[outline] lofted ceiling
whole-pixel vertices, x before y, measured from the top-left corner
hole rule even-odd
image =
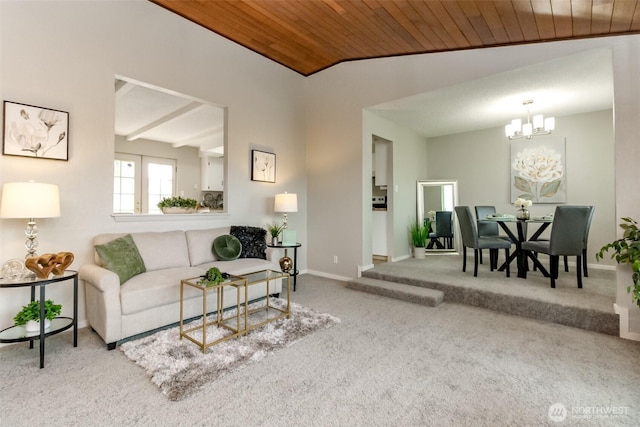
[[[636,0],[177,0],[150,0],[156,4],[293,70],[306,76],[345,61],[402,55],[470,49],[581,38],[627,34],[640,32],[640,8]]]
[[[637,0],[204,0],[149,0],[154,3],[303,75],[307,76],[345,61],[393,56],[544,42],[591,37],[640,33],[640,7]],[[535,100],[530,112],[559,116],[613,108],[613,80],[610,51],[599,50],[583,53],[451,87],[372,107],[376,113],[413,129],[425,138],[501,126],[517,117],[526,118],[526,109],[521,105],[525,99]],[[155,93],[144,85],[133,87],[116,88],[116,134],[171,143],[175,146],[192,145],[212,155],[222,154],[224,110],[214,106],[199,105],[170,93]]]

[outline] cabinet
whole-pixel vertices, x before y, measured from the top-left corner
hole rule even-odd
[[[388,142],[374,142],[374,166],[375,186],[386,186],[388,179],[387,163],[388,155]]]
[[[201,160],[201,191],[223,191],[224,177],[224,157],[203,157]]]
[[[372,211],[372,254],[374,255],[387,256],[387,211]]]

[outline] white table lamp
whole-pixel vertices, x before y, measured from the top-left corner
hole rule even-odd
[[[0,204],[0,218],[28,219],[27,227],[25,228],[25,232],[27,239],[25,246],[28,252],[25,258],[36,256],[36,251],[38,244],[36,218],[51,218],[60,216],[60,209],[59,190],[57,185],[41,183],[31,181],[27,182],[15,182],[3,184],[2,198]]]
[[[283,228],[286,229],[287,227],[287,213],[292,212],[298,212],[297,201],[297,194],[293,193],[286,193],[275,194],[274,211],[283,213]]]

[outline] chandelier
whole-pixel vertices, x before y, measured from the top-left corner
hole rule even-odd
[[[527,113],[527,121],[524,125],[521,119],[515,119],[505,126],[505,134],[510,140],[522,138],[530,139],[534,136],[545,135],[550,134],[555,128],[555,118],[553,117],[544,118],[543,115],[534,115],[531,121],[530,114],[530,105],[533,104],[533,100],[525,100],[522,104],[526,107]]]

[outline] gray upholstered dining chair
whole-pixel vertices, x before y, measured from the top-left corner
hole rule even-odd
[[[455,206],[455,211],[458,219],[463,245],[463,272],[466,271],[466,248],[474,248],[474,277],[477,277],[479,250],[484,249],[489,249],[491,256],[490,268],[492,272],[497,264],[498,249],[505,249],[505,259],[509,259],[509,252],[512,243],[510,241],[497,237],[479,236],[477,232],[476,225],[471,211],[468,206]],[[510,277],[509,263],[507,261],[506,270],[506,276]]]
[[[534,253],[544,253],[550,256],[550,286],[555,289],[555,281],[559,275],[559,256],[576,256],[576,271],[578,288],[582,288],[582,258],[586,250],[586,242],[591,219],[594,211],[594,206],[556,206],[551,232],[550,239],[546,241],[540,240],[522,242],[521,247],[527,257],[531,258],[535,265],[544,272],[544,268]]]
[[[512,240],[507,236],[503,236],[499,234],[499,228],[498,224],[494,222],[482,221],[484,219],[489,215],[492,215],[496,213],[496,209],[495,206],[475,206],[475,210],[477,225],[478,236],[483,237],[498,237],[510,241]],[[479,253],[479,260],[482,265],[483,262],[482,249]]]
[[[435,243],[439,249],[453,249],[453,238],[452,215],[452,211],[436,211],[435,219],[436,221],[436,227],[435,232],[430,232],[429,237],[431,241],[428,248],[432,248]],[[439,241],[442,237],[444,244],[443,246]]]

